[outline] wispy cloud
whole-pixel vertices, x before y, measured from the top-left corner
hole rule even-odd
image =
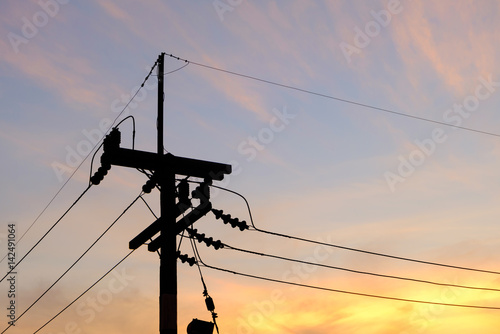
[[[20,52],[18,55],[13,52],[6,52],[2,53],[2,60],[10,66],[12,70],[21,74],[28,80],[45,89],[52,92],[66,101],[72,103],[80,103],[86,105],[100,106],[105,103],[98,89],[103,87],[92,85],[98,72],[90,63],[87,59],[80,57],[73,57],[64,52],[64,47],[61,45],[55,45],[50,49],[33,41],[28,46],[37,57],[33,57],[28,53]],[[4,40],[0,40],[0,48],[7,50],[11,47]]]
[[[455,11],[451,11],[443,2],[430,4],[414,3],[408,3],[404,15],[405,19],[394,25],[393,34],[395,42],[402,59],[405,63],[411,77],[418,77],[419,70],[429,64],[446,87],[459,96],[467,93],[471,86],[471,81],[486,73],[490,73],[495,70],[493,58],[496,53],[492,42],[498,38],[495,28],[487,22],[477,22],[482,28],[471,27],[468,22],[474,21],[478,15],[488,15],[488,11],[498,11],[497,6],[490,3],[477,7],[475,2],[467,1],[456,3]]]

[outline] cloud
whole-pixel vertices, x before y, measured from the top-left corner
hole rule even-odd
[[[69,55],[63,50],[61,45],[55,45],[51,48],[37,44],[36,41],[32,41],[26,46],[30,48],[29,52],[20,52],[18,55],[11,51],[3,53],[2,60],[8,64],[15,71],[24,76],[27,80],[32,81],[37,85],[46,90],[53,91],[54,94],[70,103],[80,103],[84,105],[102,106],[104,103],[102,95],[98,89],[103,87],[92,84],[93,79],[98,73],[88,60],[81,57],[74,57]],[[0,48],[7,50],[11,49],[3,39],[0,43]],[[35,57],[31,56],[34,54],[38,55]]]
[[[26,139],[30,137],[35,137],[35,135],[30,132],[11,125],[3,121],[0,121],[0,136],[4,142],[10,142],[9,148],[14,148],[13,153],[25,156],[36,154],[37,155],[42,155],[46,154],[46,150],[44,144],[34,138]]]
[[[126,24],[127,23],[131,20],[131,16],[124,10],[124,6],[119,6],[114,3],[110,1],[101,1],[98,3],[113,19],[122,21]]]
[[[498,35],[493,27],[487,22],[477,22],[478,26],[471,26],[469,22],[474,22],[479,15],[487,15],[488,11],[494,11],[499,10],[493,4],[485,4],[478,6],[474,1],[461,1],[454,4],[455,11],[449,11],[449,4],[445,2],[433,3],[409,3],[404,5],[404,20],[400,20],[395,24],[391,25],[391,30],[401,59],[405,64],[410,78],[421,78],[422,81],[419,86],[428,81],[418,73],[428,65],[440,79],[444,85],[456,95],[462,96],[470,91],[478,77],[493,72],[495,68],[493,58],[496,53],[492,41],[498,39]]]

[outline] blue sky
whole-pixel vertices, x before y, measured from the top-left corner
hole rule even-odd
[[[110,120],[114,120],[147,75],[161,51],[192,62],[188,65],[167,55],[165,85],[165,148],[174,155],[232,164],[234,173],[219,184],[242,194],[248,199],[256,225],[267,230],[368,250],[425,260],[494,270],[497,262],[498,168],[500,153],[497,106],[500,101],[500,72],[498,68],[499,7],[497,1],[441,1],[436,3],[407,1],[247,1],[163,2],[42,0],[21,2],[5,1],[0,4],[0,26],[1,168],[2,254],[7,252],[7,224],[16,223],[18,237],[25,233],[42,210],[83,161],[66,185],[17,246],[20,255],[26,253],[87,187],[91,157],[83,160]],[[216,305],[221,333],[409,333],[494,332],[499,327],[497,311],[445,308],[322,292],[244,278],[204,268],[203,274]],[[101,184],[91,190],[18,268],[18,312],[22,312],[99,236],[138,195],[147,178],[137,171],[114,166]],[[143,247],[130,256],[118,269],[44,329],[45,333],[88,332],[128,333],[157,330],[158,258]],[[379,295],[453,303],[495,306],[496,293],[452,290],[315,268],[306,274],[291,276],[293,264],[225,250],[215,251],[200,245],[200,254],[207,264],[274,278],[299,278],[303,283]],[[139,200],[74,269],[8,332],[23,333],[35,331],[128,253],[128,241],[156,219]],[[325,264],[381,273],[485,287],[498,287],[496,276],[422,266],[331,249],[321,259]],[[305,260],[319,254],[314,245],[259,234],[235,231],[208,215],[195,227],[231,245]],[[136,149],[156,152],[156,71],[118,121],[131,114],[136,120]],[[199,272],[179,262],[179,327],[183,327],[193,318],[210,319],[204,307]],[[217,71],[196,64],[210,66],[341,99],[490,133],[480,133],[402,116]],[[213,205],[243,219],[250,220],[243,200],[231,194],[214,190]],[[132,127],[129,119],[120,126],[123,147],[131,147]],[[158,192],[144,197],[158,215]],[[0,303],[8,305],[7,288],[2,287]],[[193,255],[189,243],[183,240],[182,252]],[[92,309],[92,297],[99,303]]]

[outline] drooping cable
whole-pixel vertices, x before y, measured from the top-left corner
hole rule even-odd
[[[95,157],[97,154],[99,150],[104,144],[102,141],[101,144],[95,150],[93,155],[92,156],[90,164],[89,175],[89,183],[87,184],[91,185],[93,184],[91,180],[92,180],[93,170],[93,165]]]
[[[151,213],[155,218],[156,219],[158,219],[158,217],[154,212],[150,206],[147,202],[142,196],[141,194],[140,198],[149,210]]]
[[[135,142],[136,128],[136,124],[135,119],[133,115],[129,115],[120,121],[115,127],[119,127],[119,125],[129,118],[132,119],[133,126],[132,137],[132,150],[136,149],[135,148]]]
[[[49,320],[43,325],[34,332],[33,334],[37,333],[55,319],[67,309],[77,301],[103,279],[119,265],[135,251],[135,250],[136,249],[132,250],[123,258],[110,269],[94,283],[77,297],[53,317]]]
[[[387,254],[378,252],[370,251],[323,242],[295,236],[264,230],[256,227],[253,221],[250,207],[248,202],[243,195],[235,191],[215,185],[212,186],[229,192],[237,195],[245,201],[249,213],[251,225],[252,225],[255,231],[262,233],[271,235],[319,245],[350,251],[362,253],[370,255],[383,257],[422,264],[442,267],[454,269],[470,271],[491,274],[500,275],[500,272],[496,271],[480,269],[468,267],[452,265],[441,263],[421,260]]]
[[[226,244],[225,243],[223,248],[250,254],[282,260],[309,265],[331,269],[349,272],[359,274],[374,276],[384,278],[403,280],[412,282],[430,284],[440,286],[444,286],[458,288],[477,290],[487,291],[500,292],[500,289],[479,287],[437,282],[426,280],[417,279],[376,273],[357,270],[342,267],[332,266],[315,262],[301,260],[259,252],[249,250],[231,246]]]
[[[83,162],[82,162],[77,168],[63,184],[56,193],[42,210],[28,228],[20,237],[16,242],[16,246],[23,238],[29,231],[33,226],[45,212],[52,203],[57,197],[61,191],[65,188],[66,185],[71,179]],[[8,253],[6,253],[6,254],[0,261],[0,263],[2,263],[8,255]]]
[[[207,287],[204,280],[200,265],[201,259],[200,255],[198,251],[197,246],[193,239],[190,239],[190,240],[193,250],[194,256],[195,254],[196,263],[200,276],[203,287],[204,288],[203,295],[205,297],[205,301],[208,311],[211,313],[212,317],[217,333],[219,334],[219,330],[216,319],[217,319],[218,315],[215,311],[215,306],[212,297],[209,295]]]
[[[185,230],[183,230],[180,237],[179,243],[177,248],[177,252],[179,252],[184,238],[185,236]]]
[[[320,93],[305,89],[268,80],[263,79],[253,76],[231,71],[216,67],[196,62],[183,59],[169,54],[170,57],[202,67],[213,70],[232,75],[237,76],[256,81],[300,92],[349,104],[375,110],[400,116],[445,126],[464,130],[497,137],[500,137],[500,134],[475,129],[462,126],[455,125],[448,123],[413,115],[400,112],[384,108],[373,106],[368,104],[341,98],[326,94]]]
[[[182,66],[178,68],[168,72],[164,73],[164,76],[167,75],[171,74],[183,69],[184,68],[189,65],[190,62],[189,61],[185,61],[186,63]]]
[[[143,195],[139,196],[151,213],[155,218],[156,219],[158,219],[158,217],[154,212],[147,202],[142,196]],[[161,257],[160,250],[157,250],[157,253],[159,257]]]
[[[63,214],[49,229],[28,251],[5,275],[0,281],[1,282],[19,266],[19,265],[40,243],[53,229],[66,215],[79,201],[86,193],[91,187],[93,185],[88,185],[88,186],[79,196],[70,206]]]
[[[15,325],[20,318],[25,314],[42,298],[78,263],[100,240],[115,224],[135,203],[142,195],[138,195],[125,209],[106,229],[74,262],[70,266],[64,273],[60,275],[58,279],[43,292],[29,307],[12,322],[1,334],[5,333],[11,326]]]
[[[486,306],[475,305],[459,304],[444,303],[410,299],[401,298],[371,294],[349,291],[335,289],[299,283],[287,281],[239,272],[223,268],[221,268],[205,264],[201,261],[202,264],[207,268],[236,275],[257,279],[272,282],[295,286],[308,288],[325,291],[332,292],[354,295],[364,297],[376,298],[381,299],[405,302],[414,303],[435,305],[444,306],[467,308],[481,309],[496,310],[500,310],[500,307]]]
[[[331,247],[348,251],[352,251],[365,254],[405,261],[428,265],[443,267],[447,268],[454,269],[477,272],[491,274],[500,275],[500,272],[489,270],[480,269],[441,263],[421,260],[399,256],[376,252],[359,249],[318,241],[310,240],[310,239],[293,236],[280,233],[273,232],[260,229],[255,229],[255,231],[270,235],[301,241],[315,244],[325,246]]]

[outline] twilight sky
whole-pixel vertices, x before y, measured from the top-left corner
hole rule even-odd
[[[234,0],[184,1],[78,1],[58,0],[23,1],[5,0],[0,3],[0,99],[1,199],[0,256],[8,253],[8,224],[16,225],[16,255],[20,258],[40,239],[87,187],[93,149],[113,121],[133,114],[136,125],[135,149],[156,152],[156,70],[124,112],[120,113],[142,82],[162,51],[192,62],[165,57],[165,148],[174,155],[232,164],[233,174],[217,184],[242,194],[248,199],[257,228],[364,250],[452,265],[498,271],[500,237],[498,231],[499,206],[500,116],[494,107],[500,104],[500,4],[496,1],[397,1],[256,1]],[[395,301],[302,288],[254,279],[202,267],[203,277],[216,306],[220,331],[225,334],[318,333],[408,334],[413,333],[497,333],[500,326],[499,310],[451,307]],[[17,268],[15,306],[19,317],[138,196],[147,178],[138,171],[114,166],[100,185],[91,187],[77,204]],[[143,246],[39,333],[158,333],[158,256]],[[500,292],[465,289],[376,277],[278,260],[226,249],[216,250],[197,243],[201,259],[208,265],[248,274],[338,290],[439,303],[500,307]],[[202,232],[232,246],[337,267],[436,282],[500,289],[500,276],[412,263],[286,239],[257,232],[234,230],[209,214],[194,225]],[[33,333],[98,279],[129,252],[128,242],[156,219],[145,204],[139,199],[80,262],[6,333]],[[179,262],[179,334],[193,318],[208,320],[198,268]],[[249,222],[245,201],[231,193],[213,190],[213,206]],[[0,282],[1,330],[8,326],[9,284]],[[129,118],[120,125],[123,147],[132,148],[132,123]],[[155,191],[143,197],[155,214],[159,214],[159,193]],[[206,65],[292,87],[296,90],[212,69]],[[180,245],[182,253],[195,255],[187,238]],[[4,275],[7,271],[7,258],[0,263]],[[98,167],[99,150],[93,168]]]

